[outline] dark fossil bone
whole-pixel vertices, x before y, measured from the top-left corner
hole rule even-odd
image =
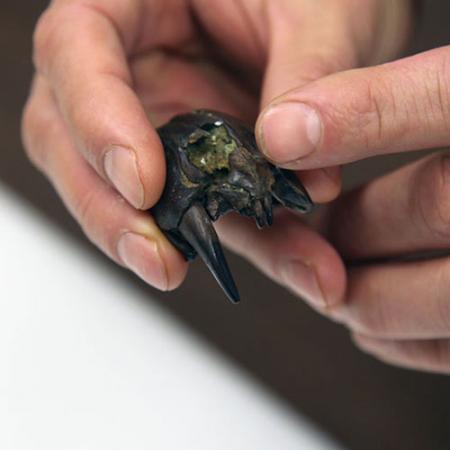
[[[258,151],[253,131],[235,118],[214,111],[200,110],[177,116],[158,130],[166,154],[167,168],[167,182],[161,198],[151,211],[160,227],[171,242],[190,261],[199,254],[233,303],[239,301],[239,295],[212,223],[227,212],[233,210],[245,216],[254,217],[258,228],[270,226],[273,220],[272,210],[274,205],[280,205],[304,213],[310,212],[314,204],[294,173],[271,165]]]
[[[235,302],[239,302],[239,294],[228,266],[221,246],[216,233],[209,217],[205,209],[202,205],[196,203],[188,209],[180,222],[179,229],[182,235],[201,257],[229,298]]]

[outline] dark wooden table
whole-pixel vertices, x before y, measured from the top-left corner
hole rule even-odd
[[[194,264],[188,279],[179,291],[169,294],[157,294],[161,304],[190,325],[219,349],[247,370],[295,408],[322,426],[350,449],[416,450],[450,449],[450,378],[401,370],[384,365],[361,353],[353,347],[345,330],[314,313],[306,305],[259,274],[252,267],[235,257],[231,257],[231,263],[241,289],[244,300],[239,307],[230,306],[201,264]],[[0,9],[0,135],[2,139],[0,157],[0,181],[19,193],[30,207],[51,218],[82,246],[97,256],[99,265],[110,265],[115,277],[126,277],[131,286],[151,292],[149,288],[124,271],[116,267],[85,241],[77,226],[66,212],[60,201],[44,178],[31,167],[24,156],[20,140],[20,116],[31,76],[30,43],[33,26],[46,1],[40,0],[2,0]],[[416,39],[416,49],[424,49],[448,43],[450,38],[450,5],[448,0],[430,0],[426,6],[422,29]],[[390,157],[360,164],[348,170],[349,184],[383,171],[403,161],[404,157]]]

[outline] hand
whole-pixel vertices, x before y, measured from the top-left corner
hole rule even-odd
[[[49,178],[90,239],[119,264],[127,266],[151,284],[161,289],[172,289],[181,283],[186,271],[186,263],[165,238],[146,211],[158,200],[164,184],[165,170],[163,150],[154,128],[176,113],[199,107],[211,108],[234,114],[250,122],[255,119],[260,105],[268,105],[279,95],[324,75],[388,56],[400,46],[407,27],[400,26],[398,16],[388,8],[390,1],[368,0],[283,0],[268,2],[263,0],[227,2],[220,0],[54,0],[38,23],[34,43],[34,56],[37,72],[23,119],[23,139],[30,158]],[[308,172],[301,176],[315,201],[325,201],[337,196],[339,189],[338,169],[328,168]],[[340,295],[344,281],[342,265],[333,250],[316,234],[311,233],[310,261],[329,253],[328,270],[335,279],[325,283]],[[381,41],[374,32],[380,22],[384,26]],[[408,0],[399,0],[395,11],[407,8]],[[391,31],[395,29],[399,32],[394,40]]]
[[[358,346],[383,360],[406,367],[446,373],[450,373],[450,260],[444,253],[439,257],[408,261],[404,256],[431,252],[448,252],[450,237],[450,154],[438,153],[377,179],[346,195],[329,208],[321,218],[320,228],[350,265],[346,295],[331,307],[320,309],[328,316],[345,324],[352,332]],[[260,143],[271,159],[296,170],[330,166],[386,153],[450,146],[450,80],[449,75],[450,47],[445,47],[376,67],[346,71],[319,80],[289,92],[277,99],[277,105],[268,107],[259,118],[258,127]],[[290,250],[282,247],[279,251],[267,244],[267,253],[258,254],[258,262],[266,269],[272,253],[276,251],[278,261],[283,261]],[[301,292],[301,281],[282,276],[282,272],[274,275],[293,289]],[[290,234],[300,242],[302,237],[292,224]]]
[[[443,152],[429,156],[373,181],[347,194],[326,211],[321,225],[324,232],[339,251],[353,265],[350,269],[347,294],[343,303],[329,313],[330,317],[341,322],[351,329],[356,345],[386,362],[406,367],[445,373],[450,373],[450,260],[448,256],[450,237],[450,153]],[[430,105],[416,90],[418,104]],[[430,95],[434,87],[428,86]],[[427,253],[436,256],[426,258]]]

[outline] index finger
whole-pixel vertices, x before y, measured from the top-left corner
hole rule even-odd
[[[40,19],[35,35],[35,62],[39,72],[48,79],[65,120],[80,151],[102,177],[109,180],[134,207],[145,209],[153,205],[159,197],[164,184],[165,174],[164,154],[157,134],[149,122],[142,106],[132,88],[132,79],[128,65],[127,56],[139,31],[142,2],[138,0],[124,2],[119,0],[93,0],[88,2],[77,1],[57,1]]]
[[[265,111],[259,121],[259,138],[261,146],[271,159],[279,164],[292,169],[309,169],[342,164],[376,155],[447,146],[450,142],[448,131],[450,108],[450,85],[448,79],[450,47],[447,46],[376,67],[350,70],[329,76],[288,93]]]

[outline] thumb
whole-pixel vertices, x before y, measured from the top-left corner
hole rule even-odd
[[[260,147],[268,157],[279,165],[293,169],[308,169],[337,165],[379,154],[445,146],[450,144],[450,136],[448,132],[450,116],[449,46],[423,53],[387,64],[365,69],[352,70],[329,76],[307,85],[290,91],[269,104],[261,114],[257,124],[257,134]]]

